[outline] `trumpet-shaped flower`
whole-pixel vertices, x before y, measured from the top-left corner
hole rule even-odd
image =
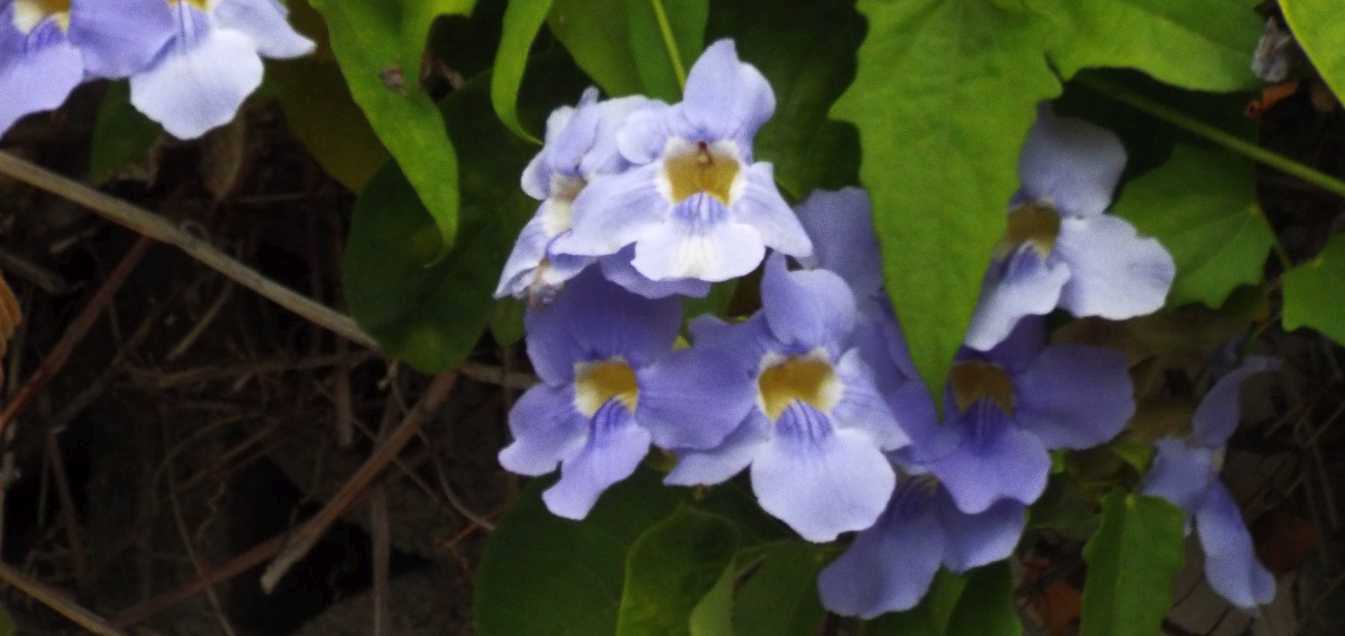
[[[775,99],[769,84],[756,68],[739,61],[732,40],[721,40],[708,47],[689,73],[682,103],[633,113],[617,133],[619,152],[635,166],[624,172],[594,180],[574,199],[574,230],[557,239],[556,250],[570,254],[596,256],[610,255],[634,243],[633,267],[644,276],[654,281],[693,279],[714,282],[742,276],[759,266],[768,247],[795,257],[807,256],[812,249],[806,234],[776,188],[770,163],[753,163],[752,142],[757,130],[774,112]]]
[[[1150,313],[1162,307],[1175,275],[1173,258],[1157,240],[1139,237],[1134,227],[1126,220],[1105,213],[1125,165],[1126,153],[1119,139],[1109,131],[1077,119],[1057,117],[1047,105],[1041,108],[1021,153],[1019,167],[1022,186],[1011,205],[1006,233],[984,278],[982,294],[966,338],[966,345],[985,352],[1004,339],[1023,316],[1044,315],[1061,306],[1077,316],[1096,316],[1117,320]]]
[[[313,52],[314,43],[292,29],[287,22],[287,9],[276,0],[167,0],[167,9],[176,28],[172,37],[148,66],[131,75],[131,100],[133,105],[176,137],[187,139],[199,137],[206,132],[231,120],[247,97],[260,86],[263,74],[261,58],[293,58]]]
[[[1253,358],[1217,381],[1198,407],[1193,417],[1191,435],[1185,439],[1169,437],[1158,442],[1158,452],[1142,487],[1145,494],[1161,497],[1184,509],[1193,519],[1205,556],[1205,576],[1210,586],[1232,604],[1247,609],[1271,602],[1275,594],[1275,578],[1257,559],[1252,541],[1236,501],[1219,479],[1224,447],[1240,420],[1240,386],[1248,376],[1277,368],[1273,361],[1262,358]]]
[[[860,532],[847,550],[820,573],[818,580],[820,598],[826,609],[839,614],[870,619],[887,612],[909,610],[923,598],[940,566],[958,573],[1004,559],[1011,555],[1026,525],[1026,506],[1013,500],[1001,500],[979,514],[967,514],[958,509],[948,491],[930,475],[907,477],[897,486],[886,509],[873,526]]]
[[[0,96],[0,135],[24,115],[57,108],[87,76],[124,77],[140,69],[152,59],[172,35],[173,24],[163,0],[0,0]]]
[[[810,541],[830,541],[839,533],[869,527],[883,510],[895,484],[895,473],[882,452],[904,446],[908,440],[873,381],[872,373],[851,341],[856,322],[855,299],[844,281],[828,270],[788,271],[781,254],[769,258],[762,284],[762,311],[744,323],[731,325],[706,317],[693,322],[694,350],[725,352],[735,376],[715,402],[717,410],[742,414],[739,425],[720,446],[706,450],[678,448],[679,461],[665,482],[684,485],[721,483],[750,465],[752,487],[762,507]]]
[[[498,454],[502,466],[516,473],[537,476],[562,468],[560,480],[542,494],[550,511],[566,518],[583,519],[606,488],[632,474],[652,443],[665,447],[708,448],[720,444],[745,413],[716,407],[741,401],[747,393],[746,386],[735,392],[736,368],[714,351],[671,351],[682,317],[678,299],[649,299],[630,293],[604,279],[597,270],[588,270],[571,281],[552,303],[531,310],[526,318],[528,354],[542,383],[522,395],[509,414],[509,426],[515,440]]]
[[[1077,345],[1044,345],[1045,328],[1041,318],[1022,320],[1008,339],[987,353],[964,349],[950,372],[945,399],[945,425],[922,430],[909,430],[916,443],[907,459],[925,465],[946,487],[961,510],[971,514],[981,513],[1003,498],[1029,504],[1035,501],[1045,488],[1051,462],[1048,451],[1056,448],[1083,449],[1102,444],[1119,433],[1135,410],[1126,356],[1113,350]]]
[[[588,88],[576,106],[557,108],[548,119],[545,145],[529,164],[522,175],[522,187],[527,194],[541,202],[535,215],[523,229],[503,270],[495,296],[534,297],[549,298],[567,281],[597,260],[609,279],[636,293],[653,298],[677,294],[703,297],[708,291],[708,284],[692,280],[652,281],[638,274],[630,264],[633,254],[632,247],[602,258],[561,253],[554,249],[555,239],[573,228],[572,203],[590,181],[601,175],[618,173],[630,167],[617,150],[615,132],[631,113],[660,105],[652,100],[636,96],[599,101],[597,89]]]

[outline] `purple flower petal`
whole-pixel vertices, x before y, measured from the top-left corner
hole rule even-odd
[[[1241,366],[1225,375],[1217,381],[1202,400],[1194,414],[1192,440],[1195,444],[1210,448],[1223,447],[1240,422],[1241,399],[1241,386],[1244,380],[1252,375],[1277,369],[1279,365],[1278,361],[1263,357],[1249,357]]]
[[[658,362],[638,372],[639,392],[636,416],[640,425],[651,431],[655,444],[663,448],[704,450],[720,445],[738,426],[756,406],[757,388],[752,380],[739,372],[726,352],[698,347],[673,352]]]
[[[719,202],[709,195],[701,193],[693,195],[675,207],[672,221],[647,234],[636,245],[636,256],[631,263],[640,273],[653,280],[692,278],[712,282],[718,282],[743,276],[755,269],[765,255],[765,247],[758,229],[732,220]]]
[[[677,452],[678,462],[665,478],[664,484],[685,486],[700,485],[714,485],[728,480],[749,466],[770,438],[771,425],[759,411],[753,409],[739,426],[716,448],[703,451],[689,450]]]
[[[577,255],[602,256],[615,253],[631,243],[635,243],[663,226],[672,213],[672,204],[660,191],[659,181],[662,168],[659,164],[650,164],[616,175],[605,176],[594,180],[581,191],[573,203],[573,231],[559,238],[553,248],[559,252]]]
[[[813,247],[810,239],[795,214],[784,200],[775,184],[772,165],[768,163],[758,163],[748,166],[741,195],[737,195],[731,211],[732,218],[736,221],[753,227],[758,231],[765,245],[775,250],[791,256],[806,257],[812,253]]]
[[[0,97],[0,135],[21,118],[32,113],[55,109],[63,103],[73,89],[81,83],[84,77],[84,63],[79,51],[73,47],[54,20],[49,19],[38,25],[25,38],[10,23],[13,8],[0,14],[0,20],[6,20],[0,27],[7,34],[0,51]]]
[[[1025,504],[1032,504],[1044,491],[1051,464],[1050,456],[1041,441],[1033,434],[1018,429],[1014,423],[993,404],[982,401],[971,406],[966,413],[959,414],[954,424],[961,435],[961,442],[957,448],[934,462],[931,468],[952,495],[959,509],[970,514],[980,514],[1000,499],[1013,499]]]
[[[1120,352],[1094,347],[1070,345],[1054,345],[1047,348],[1038,355],[1025,372],[1014,378],[1017,399],[1016,418],[1021,427],[1036,434],[1048,449],[1064,448],[1083,449],[1102,444],[1119,434],[1136,409],[1126,357]]]
[[[638,272],[631,263],[634,256],[634,246],[628,246],[616,254],[600,258],[603,274],[609,280],[636,294],[649,298],[662,298],[676,295],[701,298],[709,294],[710,284],[704,281],[693,279],[673,279],[654,282]]]
[[[654,107],[631,113],[616,131],[616,144],[621,155],[628,161],[637,165],[650,164],[660,157],[671,134],[668,125],[668,120],[671,115],[670,108],[660,102],[654,102]]]
[[[1023,192],[1027,198],[1052,204],[1062,215],[1093,216],[1102,214],[1110,204],[1114,190],[1125,167],[1126,155],[1124,147],[1114,133],[1082,120],[1055,116],[1049,105],[1042,105],[1020,155],[1019,170]]]
[[[850,429],[863,431],[871,436],[875,444],[884,451],[894,450],[910,443],[910,439],[899,425],[884,396],[873,381],[873,373],[864,362],[858,349],[851,349],[843,355],[835,366],[835,371],[842,388],[841,396],[831,413],[831,418],[838,429]]]
[[[927,484],[908,485],[904,480],[880,518],[872,527],[859,533],[847,550],[820,573],[818,580],[819,595],[825,608],[838,614],[870,619],[887,612],[907,610],[915,606],[926,593],[938,569],[945,550],[945,530],[934,513]]]
[[[619,173],[628,168],[630,164],[620,151],[618,134],[629,118],[640,112],[649,111],[656,113],[667,107],[661,102],[641,96],[627,96],[608,100],[598,104],[599,118],[597,133],[593,146],[584,156],[579,165],[579,172],[586,179],[591,180],[599,175]]]
[[[802,264],[810,268],[821,268],[835,272],[849,284],[858,298],[880,293],[883,283],[882,261],[877,236],[873,224],[870,199],[866,191],[860,188],[850,187],[835,191],[816,190],[795,208],[799,222],[805,230],[814,248],[811,256],[801,259]]]
[[[1196,514],[1196,527],[1205,555],[1205,572],[1207,581],[1214,590],[1234,605],[1246,609],[1269,603],[1274,599],[1276,582],[1271,573],[1257,560],[1253,543],[1238,506],[1222,483],[1214,482]]]
[[[1026,371],[1046,348],[1048,335],[1045,317],[1033,315],[1023,317],[1011,331],[1008,336],[983,356],[1006,371],[1013,377]],[[965,349],[961,352],[965,355],[973,353]]]
[[[727,351],[739,372],[755,381],[761,370],[761,363],[768,353],[777,352],[782,346],[772,333],[762,312],[759,312],[744,322],[730,324],[710,315],[705,315],[691,321],[690,330],[696,347],[711,347]]]
[[[750,157],[751,142],[757,131],[773,114],[775,107],[775,97],[768,82],[754,66],[739,61],[733,41],[725,39],[716,42],[707,47],[688,73],[683,100],[678,109],[688,125],[704,140],[734,139]]]
[[[842,532],[869,528],[883,511],[895,485],[895,472],[868,435],[858,431],[834,428],[825,416],[797,400],[790,405],[776,422],[773,439],[762,447],[752,463],[751,474],[753,488],[763,509],[785,522],[805,539],[815,542],[832,541]]]
[[[762,310],[772,333],[784,344],[807,351],[819,347],[827,347],[833,356],[840,355],[840,348],[846,344],[857,324],[857,314],[854,296],[846,282],[835,274],[825,270],[787,271],[783,256],[777,253],[768,260],[761,285]]]
[[[1000,500],[980,514],[968,515],[957,508],[955,503],[946,490],[940,487],[934,505],[944,533],[946,545],[943,556],[943,565],[955,572],[961,572],[1005,559],[1012,555],[1026,526],[1027,517],[1026,506],[1014,500]]]
[[[1068,265],[1071,276],[1060,294],[1060,305],[1078,316],[1098,316],[1113,320],[1121,320],[1150,313],[1162,307],[1175,275],[1175,265],[1171,256],[1156,239],[1138,237],[1134,227],[1124,219],[1106,215],[1088,218],[1063,218],[1055,249],[1059,259]]]
[[[1191,447],[1183,441],[1167,437],[1156,443],[1157,452],[1142,485],[1142,491],[1145,495],[1161,497],[1190,513],[1195,511],[1217,476],[1215,466],[1215,451],[1208,448]]]
[[[192,139],[232,120],[245,99],[261,84],[263,69],[253,41],[241,32],[211,27],[208,17],[186,3],[177,5],[181,31],[150,67],[131,77],[131,102],[137,109],[162,125],[171,134],[182,139]]]
[[[147,67],[177,32],[173,12],[164,0],[71,0],[70,5],[69,39],[83,53],[85,70],[92,76],[122,79]]]
[[[1023,244],[1004,261],[992,264],[984,279],[980,299],[972,318],[965,341],[966,346],[983,351],[988,351],[1007,338],[1019,321],[1027,316],[1048,314],[1057,307],[1062,291],[1070,277],[1070,268],[1055,259],[1043,259],[1031,244]]]
[[[554,471],[559,463],[574,456],[582,449],[589,435],[589,422],[575,409],[573,388],[568,386],[559,388],[539,384],[531,388],[516,401],[509,414],[509,425],[514,441],[500,452],[498,457],[502,466],[511,472],[532,476],[543,475]]]
[[[316,46],[314,42],[295,31],[286,20],[288,9],[274,0],[220,0],[211,10],[221,28],[237,30],[245,34],[255,42],[257,52],[268,58],[294,58],[312,53]]]
[[[586,517],[600,495],[609,487],[633,474],[648,451],[651,439],[649,432],[635,424],[633,417],[621,402],[615,399],[607,402],[593,417],[591,433],[586,444],[579,453],[562,463],[561,477],[557,483],[543,493],[542,498],[552,513],[565,518],[580,520]]]

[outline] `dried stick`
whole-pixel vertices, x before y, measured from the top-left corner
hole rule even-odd
[[[31,578],[9,565],[0,563],[0,581],[11,585],[62,615],[90,632],[103,636],[124,636],[122,632],[104,619],[91,611],[77,604],[62,591]]]
[[[292,566],[304,557],[325,533],[332,523],[340,518],[388,464],[392,463],[406,444],[416,435],[424,421],[440,409],[447,400],[457,380],[457,373],[445,372],[435,376],[422,398],[384,442],[346,482],[333,498],[312,518],[292,534],[283,552],[268,565],[261,579],[263,590],[270,593]]]
[[[302,317],[360,345],[377,350],[378,346],[374,339],[358,327],[351,318],[292,290],[272,280],[207,243],[179,228],[163,217],[62,176],[8,153],[0,152],[0,173],[82,205],[109,220],[155,240],[178,247],[192,257],[233,280]]]
[[[59,341],[42,361],[39,367],[0,414],[0,439],[4,439],[4,433],[10,421],[14,419],[40,390],[48,380],[59,372],[77,344],[81,341],[96,322],[103,309],[107,306],[144,255],[152,242],[143,236],[128,251],[74,321],[69,325]],[[4,153],[0,153],[0,159],[4,158]]]

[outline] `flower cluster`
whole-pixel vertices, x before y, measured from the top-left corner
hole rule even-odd
[[[515,245],[495,294],[529,299],[526,347],[542,384],[524,394],[509,415],[513,442],[499,454],[505,468],[525,475],[562,474],[542,498],[557,515],[581,520],[606,488],[632,474],[652,445],[677,458],[664,482],[673,485],[713,485],[746,471],[761,507],[809,541],[824,542],[857,531],[854,542],[819,575],[820,598],[832,612],[867,617],[912,607],[922,598],[940,566],[958,572],[1010,557],[1026,525],[1026,509],[1044,492],[1055,449],[1084,449],[1105,443],[1120,433],[1135,410],[1127,359],[1115,350],[1049,343],[1044,315],[1060,307],[1080,316],[1131,317],[1161,308],[1174,276],[1173,260],[1156,240],[1139,237],[1127,221],[1105,214],[1125,162],[1125,151],[1112,133],[1043,108],[1022,152],[1022,190],[1010,203],[1009,229],[988,270],[976,317],[947,382],[942,422],[914,368],[886,291],[868,195],[859,188],[815,192],[791,211],[773,183],[771,164],[754,161],[752,141],[775,107],[771,87],[725,40],[711,45],[690,71],[683,102],[671,105],[641,97],[600,100],[594,89],[548,119],[545,146],[523,173],[522,189],[542,203]],[[739,322],[701,315],[689,323],[690,346],[678,347],[682,296],[704,296],[711,284],[742,276],[761,266],[760,310]],[[1200,490],[1182,500],[1189,509],[1222,505],[1208,469]],[[1159,458],[1152,481],[1161,485],[1167,459]]]
[[[312,52],[314,43],[293,30],[286,21],[287,10],[278,0],[0,0],[0,96],[0,135],[24,115],[58,108],[77,85],[94,78],[130,78],[132,105],[179,138],[194,138],[232,119],[246,97],[260,86],[263,73],[261,57],[292,58]]]

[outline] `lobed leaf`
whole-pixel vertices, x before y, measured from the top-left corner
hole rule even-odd
[[[733,558],[739,542],[738,532],[733,524],[721,517],[684,507],[645,532],[631,545],[626,564],[626,573],[618,615],[616,635],[623,636],[690,634],[692,613],[732,567]]]
[[[1324,80],[1338,98],[1345,96],[1345,49],[1341,46],[1345,39],[1345,24],[1340,19],[1341,4],[1333,0],[1280,0],[1279,5],[1295,39]]]
[[[1345,344],[1345,313],[1340,310],[1345,301],[1345,235],[1337,234],[1330,239],[1326,246],[1317,257],[1286,272],[1283,278],[1284,293],[1283,324],[1287,331],[1306,326],[1317,330],[1339,343]]]
[[[1184,554],[1185,520],[1182,510],[1162,499],[1113,491],[1102,500],[1103,512],[1101,526],[1084,547],[1084,558],[1089,567],[1084,589],[1081,624],[1082,636],[1148,636],[1159,632],[1162,620],[1172,603],[1173,579],[1182,566]]]

